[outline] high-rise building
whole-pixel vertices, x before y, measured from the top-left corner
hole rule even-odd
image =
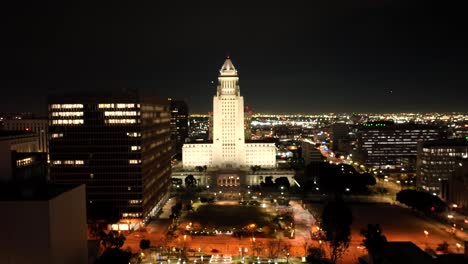
[[[239,78],[236,70],[229,57],[225,61],[221,68],[218,80],[217,92],[213,99],[213,143],[187,144],[183,145],[183,166],[187,167],[204,166],[222,168],[237,168],[258,165],[264,167],[276,167],[275,153],[276,149],[274,143],[256,142],[246,143],[245,139],[244,124],[244,98],[240,95],[239,82]]]
[[[320,162],[324,160],[324,158],[321,153],[316,147],[316,143],[312,141],[305,139],[304,139],[301,144],[302,148],[302,158],[303,158],[306,165],[312,162]]]
[[[468,141],[464,139],[448,139],[446,140],[438,140],[419,142],[418,146],[417,167],[417,181],[418,187],[427,191],[442,195],[445,198],[447,194],[440,192],[444,190],[441,185],[449,179],[458,164],[457,158],[468,157]]]
[[[185,101],[179,100],[174,100],[170,99],[171,123],[171,138],[174,144],[175,148],[174,153],[178,154],[182,152],[182,147],[188,135],[189,127],[188,129],[189,121],[189,114],[188,107]]]
[[[37,134],[39,141],[38,152],[43,152],[48,153],[48,118],[29,118],[27,119],[8,119],[4,120],[4,129],[7,130],[28,131]]]
[[[395,124],[391,122],[368,122],[358,127],[357,138],[357,158],[368,166],[379,169],[394,170],[416,170],[417,141],[426,141],[439,139],[440,131],[438,127],[434,126],[414,124]]]
[[[86,185],[87,195],[88,215],[108,219],[134,218],[146,220],[160,209],[167,198],[171,172],[170,163],[172,149],[170,137],[170,111],[168,102],[148,97],[140,97],[136,92],[100,96],[98,95],[56,96],[49,99],[48,107],[49,111],[50,155],[50,177],[53,182],[59,184],[77,183]]]
[[[331,149],[334,151],[344,151],[347,149],[346,148],[342,146],[345,145],[345,141],[349,138],[349,125],[345,123],[335,123],[330,126],[330,131]]]
[[[208,115],[192,114],[189,118],[189,137],[190,141],[199,142],[207,141],[210,140],[210,120],[209,122],[210,117]]]
[[[468,208],[468,157],[466,158],[462,158],[456,159],[455,169],[453,173],[449,176],[448,185],[448,196],[446,200],[453,205],[455,203],[456,207],[465,212]]]

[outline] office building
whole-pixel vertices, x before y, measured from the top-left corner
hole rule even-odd
[[[183,145],[188,137],[189,125],[189,114],[188,107],[185,101],[169,99],[170,104],[171,118],[171,139],[174,144],[174,154],[181,154]]]
[[[334,151],[345,151],[348,149],[345,147],[346,143],[349,143],[349,134],[350,130],[348,124],[344,123],[335,123],[330,126],[330,137],[331,149]]]
[[[39,140],[37,134],[26,131],[12,131],[0,130],[0,182],[7,182],[28,180],[33,179],[39,181],[46,181],[47,164],[46,155],[45,153],[38,152],[39,146]]]
[[[464,139],[448,139],[446,140],[437,140],[433,141],[419,142],[418,146],[417,167],[417,181],[418,187],[424,190],[438,194],[441,194],[443,198],[448,197],[441,185],[442,183],[447,181],[457,167],[458,165],[457,159],[463,157],[468,157],[468,141]]]
[[[321,153],[316,147],[316,143],[312,141],[306,139],[304,140],[303,140],[301,145],[302,147],[302,158],[303,158],[306,165],[312,162],[320,162],[324,160],[324,158]]]
[[[357,151],[356,156],[357,160],[372,168],[388,170],[401,170],[412,171],[416,170],[417,145],[418,141],[427,141],[439,139],[440,131],[438,127],[434,126],[414,124],[395,124],[391,122],[367,122],[357,128]]]
[[[88,212],[89,217],[102,218],[109,221],[123,218],[135,219],[135,224],[139,223],[138,219],[147,220],[159,211],[167,198],[171,172],[170,163],[172,148],[170,137],[170,113],[168,101],[149,97],[140,97],[136,92],[114,93],[107,95],[89,95],[53,96],[49,100],[50,166],[50,179],[57,184],[86,184]]]
[[[7,119],[3,121],[4,125],[4,130],[28,131],[37,134],[39,142],[38,143],[38,152],[43,152],[48,153],[48,118],[29,118],[27,119]]]
[[[456,159],[455,169],[453,173],[449,176],[448,185],[448,191],[447,200],[453,207],[454,203],[458,209],[464,212],[468,212],[468,157],[462,158]]]

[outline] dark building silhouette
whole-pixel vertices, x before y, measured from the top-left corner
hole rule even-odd
[[[88,213],[88,218],[102,218],[113,223],[122,218],[135,218],[138,224],[140,219],[147,220],[159,211],[167,198],[171,172],[170,165],[172,150],[170,135],[170,111],[168,101],[147,97],[141,97],[136,93],[128,93],[98,96],[94,95],[60,96],[50,97],[48,105],[49,114],[50,152],[50,180],[58,185],[71,183],[86,184]]]
[[[174,144],[175,149],[174,153],[181,158],[182,147],[185,142],[186,138],[188,138],[189,128],[189,114],[188,107],[185,101],[179,100],[173,100],[169,99],[170,103],[171,119],[171,138]]]

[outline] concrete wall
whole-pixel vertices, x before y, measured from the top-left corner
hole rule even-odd
[[[78,264],[87,263],[86,211],[85,202],[85,187],[83,185],[74,189],[64,193],[50,200],[30,201],[0,201],[0,210],[3,214],[0,218],[0,225],[3,229],[0,238],[0,264],[61,264],[65,263],[69,264]]]
[[[62,263],[73,264],[87,263],[87,256],[88,252],[87,247],[86,205],[85,192],[85,185],[81,185],[49,201],[50,234],[51,264],[58,264]]]
[[[48,205],[47,201],[2,201],[0,204],[0,210],[3,214],[0,218],[0,225],[2,228],[2,234],[0,237],[0,263],[5,264],[27,264],[31,263],[38,264],[47,264],[51,263],[49,237],[49,224]]]

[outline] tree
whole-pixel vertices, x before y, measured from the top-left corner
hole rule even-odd
[[[340,195],[335,195],[324,207],[321,218],[321,226],[325,233],[325,238],[330,250],[330,258],[333,263],[337,263],[337,261],[347,249],[349,246],[351,235],[352,214],[351,211]]]
[[[437,213],[444,212],[447,208],[446,204],[438,197],[426,192],[418,191],[409,189],[405,189],[397,193],[396,200],[416,210],[426,213]]]
[[[437,245],[436,251],[437,251],[441,252],[445,254],[449,253],[449,246],[447,242],[445,241],[441,242],[443,243]]]
[[[112,248],[110,249],[106,249],[101,256],[99,256],[95,263],[96,264],[128,264],[131,258],[131,252],[122,250],[119,248]]]
[[[318,264],[327,263],[329,262],[325,260],[325,254],[322,248],[316,247],[309,247],[307,250],[307,254],[306,259],[307,263],[316,263]]]
[[[196,185],[197,181],[194,176],[190,174],[191,175],[186,176],[185,181],[185,186],[188,187],[194,187]]]
[[[250,167],[252,171],[253,175],[254,174],[261,169],[261,166],[258,165],[254,165]]]
[[[380,255],[382,250],[387,244],[387,240],[381,229],[380,224],[368,224],[367,229],[361,229],[360,233],[364,237],[362,245],[365,246],[369,254],[372,259],[374,264],[381,263]]]
[[[143,250],[148,249],[150,248],[150,244],[151,244],[150,240],[144,239],[143,238],[140,242],[140,248]]]
[[[105,249],[102,255],[97,259],[96,264],[106,264],[110,263],[121,264],[128,264],[131,257],[131,252],[121,250],[122,245],[123,246],[126,239],[122,234],[114,230],[107,232],[101,231],[100,234],[101,244]]]
[[[286,177],[279,177],[275,179],[275,184],[278,188],[282,186],[283,186],[288,189],[290,188],[290,184],[288,178]]]
[[[195,169],[199,172],[203,172],[204,171],[204,167],[200,166],[196,166]]]
[[[101,244],[105,249],[116,249],[114,248],[120,249],[123,245],[124,244],[126,239],[124,235],[114,230],[112,230],[107,233],[103,231],[100,232],[100,236]]]

